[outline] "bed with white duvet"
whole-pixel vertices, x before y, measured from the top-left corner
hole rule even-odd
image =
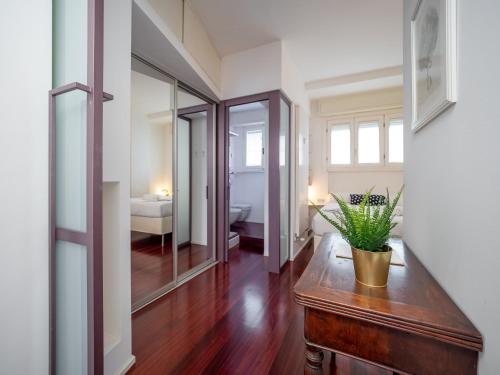
[[[163,236],[162,237],[162,247],[164,244],[164,234],[171,233],[172,231],[172,221],[173,203],[171,197],[163,197],[146,194],[142,197],[131,198],[130,202],[131,218],[131,230],[133,231]]]

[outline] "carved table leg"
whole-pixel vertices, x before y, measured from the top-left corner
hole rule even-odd
[[[312,346],[306,344],[306,349],[305,353],[306,361],[304,369],[304,374],[309,375],[322,375],[322,362],[324,355],[322,351],[316,347]]]
[[[333,374],[336,368],[336,354],[335,352],[331,352],[330,367],[330,373],[332,373]]]

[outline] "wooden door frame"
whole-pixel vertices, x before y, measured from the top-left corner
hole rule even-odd
[[[217,159],[217,210],[218,214],[217,227],[217,244],[219,259],[228,262],[229,234],[229,107],[268,100],[269,104],[268,138],[269,146],[267,151],[268,163],[268,228],[269,240],[268,244],[269,252],[268,271],[274,273],[280,273],[280,199],[279,152],[279,138],[281,114],[280,109],[280,100],[283,99],[288,105],[290,111],[292,102],[280,89],[221,101],[218,110]],[[291,118],[290,112],[288,125],[290,134]],[[288,142],[288,150],[290,147],[290,135]],[[290,190],[290,182],[288,185]]]

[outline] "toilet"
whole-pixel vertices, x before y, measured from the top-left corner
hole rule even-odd
[[[237,220],[238,221],[246,221],[250,214],[251,210],[251,206],[250,204],[240,203],[235,203],[231,205],[231,209],[239,209],[240,211],[240,215]]]
[[[240,216],[242,215],[242,211],[240,208],[232,207],[231,206],[229,214],[229,218],[230,224],[232,224],[239,220]]]

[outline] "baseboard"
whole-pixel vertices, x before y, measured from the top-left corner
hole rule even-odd
[[[203,246],[207,246],[207,242],[198,241],[194,240],[191,240],[191,244],[193,244]]]
[[[308,238],[306,239],[297,252],[290,257],[290,261],[294,261],[297,258],[304,248],[308,247],[311,241],[314,241],[314,236],[313,234],[309,234]]]
[[[125,375],[131,368],[136,362],[136,357],[133,355],[132,354],[128,362],[121,371],[119,371],[117,375]]]

